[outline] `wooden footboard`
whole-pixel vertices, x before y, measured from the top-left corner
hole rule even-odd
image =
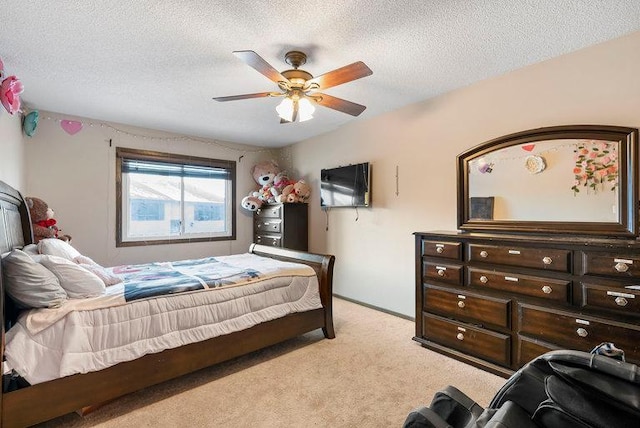
[[[324,308],[324,323],[323,330],[325,337],[331,339],[335,337],[333,325],[332,308],[332,292],[333,268],[335,260],[334,256],[317,254],[298,251],[255,244],[251,244],[249,252],[259,255],[286,261],[290,261],[307,264],[314,269],[318,277],[321,301]]]
[[[318,276],[322,308],[294,314],[260,324],[245,330],[153,354],[149,354],[133,361],[118,364],[100,371],[70,376],[5,393],[0,394],[1,427],[24,427],[48,420],[94,404],[107,401],[126,394],[254,351],[286,340],[321,327],[326,338],[335,338],[332,317],[332,280],[334,257],[253,244],[249,252],[276,259],[303,263],[312,267]],[[23,198],[19,193],[0,181],[0,253],[22,247],[32,241],[30,222]],[[4,291],[0,266],[0,320],[5,321]],[[4,323],[2,329],[2,353],[4,350]]]

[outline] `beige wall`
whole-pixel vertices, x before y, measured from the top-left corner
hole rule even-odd
[[[640,32],[626,37],[515,71],[382,116],[354,123],[339,130],[291,146],[285,153],[300,173],[308,177],[314,189],[310,207],[311,249],[336,255],[334,290],[339,295],[414,317],[414,244],[412,232],[456,228],[456,155],[487,140],[520,131],[547,126],[575,124],[600,124],[640,127]],[[327,215],[319,208],[318,179],[321,168],[365,161],[373,162],[372,209],[333,209]],[[396,165],[399,171],[399,192],[396,196]]]
[[[23,135],[21,128],[21,115],[9,115],[0,105],[0,180],[10,185],[20,191],[24,191],[25,175],[23,166],[24,160]]]
[[[250,166],[261,159],[275,158],[276,154],[260,148],[223,142],[186,140],[171,134],[44,112],[40,112],[40,122],[35,137],[25,138],[26,176],[26,196],[35,196],[44,199],[55,211],[55,217],[64,233],[73,236],[72,243],[79,251],[105,266],[154,261],[173,260],[245,252],[252,241],[252,214],[238,207],[237,214],[237,239],[233,241],[159,245],[115,248],[115,147],[126,147],[237,161],[237,190],[238,204],[243,196],[256,187],[249,172]],[[61,129],[59,119],[79,120],[84,123],[83,129],[72,137]]]

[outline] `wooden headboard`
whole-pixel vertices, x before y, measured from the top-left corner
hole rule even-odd
[[[28,244],[33,242],[33,238],[28,210],[21,194],[10,186],[5,183],[0,181],[0,254],[4,253],[16,248],[21,248]]]
[[[0,181],[0,254],[5,253],[17,248],[20,249],[33,242],[33,237],[29,213],[25,202],[21,194],[10,186],[5,183]],[[18,314],[18,311],[14,303],[5,295],[4,288],[2,281],[2,270],[0,265],[0,310],[2,313],[0,320],[5,320],[2,331],[7,330],[12,326]]]

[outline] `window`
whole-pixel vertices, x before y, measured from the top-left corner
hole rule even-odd
[[[235,239],[235,162],[129,149],[118,148],[116,152],[116,179],[117,183],[116,212],[117,246],[124,246]]]

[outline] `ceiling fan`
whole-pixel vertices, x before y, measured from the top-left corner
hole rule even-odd
[[[323,90],[373,74],[367,65],[359,61],[315,77],[308,72],[299,68],[306,63],[307,56],[302,51],[288,51],[285,56],[285,62],[294,68],[279,72],[255,52],[250,50],[233,51],[234,55],[259,72],[277,84],[282,92],[267,92],[221,97],[214,97],[213,99],[221,102],[264,97],[284,97],[283,101],[276,107],[282,123],[310,120],[315,109],[314,103],[354,116],[361,114],[367,108],[362,105],[322,93],[316,91]]]

